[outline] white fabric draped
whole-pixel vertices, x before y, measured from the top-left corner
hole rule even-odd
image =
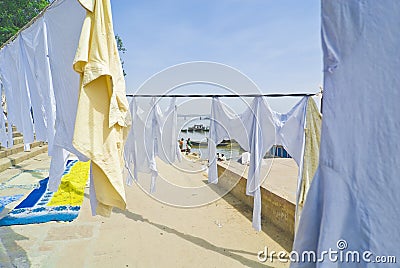
[[[9,138],[9,133],[12,133],[11,126],[10,127],[10,131],[8,134],[6,126],[7,119],[4,113],[3,108],[4,107],[0,107],[0,143],[2,147],[10,148],[11,146]],[[11,140],[12,142],[12,139]]]
[[[46,23],[48,35],[47,35],[49,58],[51,69],[52,84],[56,105],[56,116],[54,144],[53,148],[51,148],[52,156],[49,179],[49,188],[54,191],[58,188],[65,166],[69,153],[74,153],[81,161],[87,161],[89,160],[72,146],[79,90],[79,75],[75,72],[71,66],[75,56],[83,21],[85,17],[86,13],[77,0],[60,0],[55,3],[48,9],[44,15],[44,19]]]
[[[302,159],[304,147],[304,129],[306,110],[308,101],[308,97],[303,97],[289,112],[284,114],[275,112],[273,111],[276,134],[275,145],[282,145],[290,155],[297,163],[298,167],[302,167]]]
[[[23,135],[25,144],[32,143],[34,140],[34,131],[30,107],[31,109],[30,97],[27,84],[24,61],[22,53],[22,40],[20,35],[15,40],[0,51],[0,71],[5,91],[5,94],[8,105],[8,120],[10,125],[15,125]]]
[[[246,190],[246,194],[254,197],[253,218],[252,225],[257,230],[261,230],[261,201],[260,186],[262,182],[260,180],[260,171],[263,157],[269,148],[274,144],[275,138],[275,131],[273,114],[263,97],[256,97],[246,111],[239,115],[233,113],[217,98],[213,98],[212,103],[211,120],[210,125],[208,153],[209,157],[209,170],[208,177],[209,183],[218,183],[216,151],[216,145],[224,139],[235,139],[244,150],[250,152],[250,162]]]
[[[140,108],[137,103],[134,97],[130,104],[130,108],[132,116],[132,126],[124,149],[126,165],[130,174],[127,180],[127,184],[131,185],[134,180],[138,181],[138,172],[151,173],[151,179],[150,192],[155,192],[155,184],[158,173],[156,162],[156,156],[165,162],[170,164],[181,160],[181,156],[177,140],[178,133],[177,124],[176,98],[172,98],[169,107],[163,112],[154,98],[151,100],[151,109],[147,113]],[[133,163],[133,175],[131,166]]]
[[[400,179],[400,159],[398,155],[400,147],[400,104],[400,84],[398,50],[400,46],[400,39],[396,25],[400,25],[400,2],[396,0],[380,1],[322,0],[322,29],[324,60],[324,99],[319,166],[311,185],[304,207],[293,247],[300,255],[305,251],[315,251],[317,258],[330,249],[336,250],[345,254],[350,251],[360,253],[360,262],[332,262],[326,255],[323,262],[292,263],[291,267],[378,267],[373,261],[376,256],[400,256],[400,250],[398,246],[400,235],[398,224],[400,220]],[[343,250],[338,249],[338,240],[345,240],[347,247]],[[369,261],[362,258],[365,251],[371,252]],[[394,264],[382,264],[378,266],[390,267]]]
[[[47,11],[30,26],[19,34],[16,39],[4,47],[0,52],[0,75],[5,91],[6,99],[8,106],[8,126],[15,125],[23,135],[25,144],[33,143],[35,133],[36,139],[42,141],[49,141],[49,154],[52,158],[50,169],[50,179],[49,186],[51,190],[57,190],[69,152],[76,154],[82,160],[88,161],[84,156],[74,149],[72,144],[79,86],[79,75],[75,73],[71,67],[75,53],[83,20],[85,16],[85,11],[76,0],[56,0]],[[10,126],[8,136],[12,135]]]
[[[49,190],[56,191],[59,185],[69,153],[74,153],[82,162],[89,159],[76,150],[72,144],[78,102],[79,86],[79,76],[71,67],[74,58],[86,12],[76,0],[56,0],[47,11],[13,41],[0,51],[0,76],[4,87],[8,105],[8,118],[0,117],[0,140],[2,144],[12,145],[12,136],[11,125],[16,125],[23,135],[25,144],[33,142],[36,133],[36,140],[49,141],[49,154],[52,158],[50,168]],[[239,115],[234,114],[217,98],[213,98],[212,103],[209,144],[209,183],[218,183],[216,155],[216,145],[224,139],[235,139],[245,151],[250,152],[250,163],[246,190],[246,194],[254,197],[253,226],[256,230],[261,230],[261,218],[260,171],[263,157],[273,144],[281,144],[295,160],[301,171],[304,147],[304,128],[306,107],[308,98],[304,98],[286,114],[273,112],[263,97],[256,97],[246,111]],[[171,99],[171,103],[166,111],[162,111],[154,98],[150,110],[146,113],[139,108],[134,97],[130,105],[133,121],[125,148],[126,165],[131,175],[127,181],[129,185],[138,178],[138,172],[152,173],[150,192],[155,191],[155,184],[158,173],[156,163],[156,157],[167,163],[173,163],[181,158],[177,140],[177,115],[175,98]],[[9,121],[8,133],[5,129],[5,120]]]
[[[208,151],[209,159],[209,168],[208,177],[209,183],[218,183],[218,178],[216,152],[216,145],[225,139],[235,139],[244,150],[250,152],[250,157],[249,170],[246,189],[246,195],[254,196],[253,219],[253,227],[257,230],[261,230],[261,203],[260,186],[262,183],[260,176],[260,170],[263,157],[272,145],[282,145],[295,160],[299,168],[296,197],[302,187],[302,173],[305,137],[305,127],[307,106],[311,100],[313,102],[312,98],[306,97],[302,98],[288,113],[283,114],[272,111],[266,102],[263,97],[256,97],[253,101],[248,109],[241,114],[236,114],[231,111],[217,98],[213,98],[212,105]],[[296,198],[296,208],[300,199]]]
[[[54,95],[50,71],[50,66],[48,57],[47,28],[43,16],[36,21],[34,26],[28,28],[20,34],[23,41],[23,56],[25,59],[25,66],[27,75],[26,79],[29,89],[33,111],[34,124],[35,128],[36,140],[48,141],[49,147],[52,149],[55,132],[54,126],[55,122],[55,113],[56,111]]]

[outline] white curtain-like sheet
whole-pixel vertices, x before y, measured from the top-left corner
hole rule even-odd
[[[158,173],[156,162],[156,157],[169,164],[182,160],[177,140],[178,134],[177,121],[176,98],[172,98],[169,107],[163,112],[155,98],[152,99],[150,111],[146,112],[139,107],[135,98],[133,98],[130,104],[132,119],[132,126],[125,147],[125,156],[126,166],[130,173],[127,180],[127,184],[131,185],[134,180],[138,181],[138,172],[151,173],[151,179],[150,192],[155,192],[155,184]]]
[[[70,152],[75,154],[80,159],[85,161],[89,160],[72,147],[72,143],[79,89],[79,75],[75,73],[71,67],[74,57],[85,12],[76,0],[55,0],[42,16],[37,19],[34,23],[20,33],[15,40],[5,46],[0,52],[0,76],[4,87],[8,110],[8,126],[15,125],[23,135],[25,144],[33,143],[35,133],[36,140],[47,141],[49,154],[52,158],[50,168],[50,176],[49,186],[51,190],[56,191],[65,168],[65,164]],[[13,134],[9,126],[8,138]]]
[[[51,159],[49,188],[55,192],[59,185],[70,152],[83,161],[89,161],[88,157],[74,147],[72,142],[74,133],[79,140],[79,129],[75,129],[80,81],[79,75],[71,68],[85,16],[85,9],[75,0],[55,0],[43,15],[0,51],[0,76],[4,87],[8,105],[8,118],[0,117],[0,143],[12,146],[12,136],[11,125],[16,125],[23,135],[25,144],[33,142],[35,133],[37,140],[48,141]],[[260,171],[263,155],[275,144],[282,144],[299,166],[298,197],[303,181],[301,177],[303,165],[305,116],[308,98],[304,98],[287,113],[283,114],[272,112],[264,98],[256,97],[246,111],[239,115],[234,114],[217,98],[213,98],[209,145],[209,183],[218,183],[216,160],[216,145],[224,139],[235,139],[246,151],[250,152],[250,164],[246,190],[246,194],[254,196],[253,227],[261,231],[261,220]],[[167,111],[162,111],[154,98],[151,104],[151,110],[147,113],[141,110],[133,98],[130,108],[134,119],[125,149],[126,164],[132,176],[128,177],[127,183],[132,185],[132,179],[138,179],[138,172],[152,173],[150,191],[154,192],[157,174],[156,156],[167,163],[173,163],[181,157],[177,141],[177,122],[176,101],[174,97]],[[124,111],[120,107],[125,95],[124,90],[115,90],[110,97],[109,127],[118,124],[123,127],[128,126]],[[333,62],[327,68],[332,72],[338,63],[330,43],[326,43],[331,53],[328,58]],[[89,11],[93,11],[95,0],[80,1]],[[90,84],[88,70],[82,70],[84,83]],[[119,86],[114,88],[122,88],[123,79],[117,78],[114,82]],[[7,133],[5,125],[7,120],[9,125]],[[87,59],[77,59],[82,63]]]
[[[260,186],[262,182],[260,180],[260,173],[262,160],[267,151],[275,143],[275,134],[274,119],[271,110],[263,97],[256,97],[249,106],[242,114],[238,115],[229,110],[218,98],[213,98],[211,115],[208,150],[209,150],[209,168],[208,179],[210,183],[218,183],[216,151],[216,145],[224,139],[235,139],[243,149],[251,154],[246,190],[246,194],[254,197],[253,217],[252,224],[256,230],[261,230],[261,201]]]
[[[225,139],[233,139],[237,141],[242,148],[250,153],[250,159],[249,172],[246,190],[246,194],[254,196],[253,219],[253,227],[257,230],[261,230],[261,203],[260,186],[262,183],[260,176],[260,171],[262,160],[267,151],[274,145],[282,145],[294,159],[299,167],[299,173],[297,182],[296,207],[302,199],[298,198],[300,189],[301,189],[304,197],[307,193],[308,187],[304,188],[304,181],[302,177],[303,160],[305,144],[305,132],[306,114],[308,105],[315,105],[314,99],[308,97],[304,97],[287,113],[283,114],[272,111],[266,102],[262,97],[258,97],[253,100],[250,106],[246,111],[239,115],[232,112],[217,98],[213,98],[212,107],[209,140],[209,183],[218,183],[218,178],[216,152],[216,145]],[[319,147],[312,147],[308,155],[314,155]],[[313,115],[309,115],[311,120]],[[313,128],[314,124],[309,126]],[[309,131],[313,132],[314,128]]]
[[[23,48],[22,37],[19,35],[15,40],[3,48],[0,52],[0,71],[7,101],[8,119],[9,124],[17,126],[19,130],[23,135],[25,144],[32,143],[34,140],[34,131],[31,113],[31,106],[29,90],[26,77],[24,59],[22,53]]]
[[[275,135],[276,138],[275,143],[277,145],[282,145],[293,159],[294,159],[298,166],[298,167],[302,167],[302,160],[304,145],[304,129],[306,110],[308,101],[308,97],[303,97],[289,112],[284,114],[273,111],[276,134]]]
[[[69,153],[73,153],[82,161],[88,161],[88,158],[74,148],[72,142],[74,131],[77,108],[79,89],[79,74],[73,71],[72,65],[78,43],[83,21],[86,13],[77,0],[59,0],[52,4],[52,7],[47,10],[43,16],[47,29],[47,40],[52,83],[56,105],[56,115],[54,143],[53,148],[49,148],[52,157],[50,169],[49,182],[49,188],[53,191],[57,190],[62,176]]]
[[[398,33],[400,2],[396,0],[380,1],[336,0],[322,0],[322,41],[324,56],[324,96],[319,165],[307,196],[293,248],[301,256],[306,252],[314,252],[318,261],[309,261],[300,259],[296,262],[292,261],[291,267],[395,267],[392,263],[376,263],[376,257],[400,256],[400,250],[398,246],[400,235],[398,224],[400,220],[400,179],[400,159],[398,155],[400,147],[400,92],[399,59],[400,37]],[[332,261],[325,252],[331,250],[338,252],[336,261]],[[359,261],[347,260],[349,254],[359,256]]]
[[[26,70],[26,79],[29,89],[33,111],[34,124],[36,137],[37,140],[48,141],[50,150],[52,148],[55,134],[55,115],[56,111],[54,94],[53,90],[48,52],[47,35],[47,28],[43,16],[37,20],[35,24],[21,33],[23,48],[24,65]],[[51,151],[49,153],[51,156]]]

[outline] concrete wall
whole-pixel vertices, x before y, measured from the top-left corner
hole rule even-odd
[[[277,195],[265,188],[261,186],[262,208],[262,224],[269,223],[273,224],[276,227],[285,235],[287,239],[293,241],[294,233],[295,204]],[[226,168],[218,164],[218,169],[219,181],[218,185],[226,189],[232,189],[230,193],[247,205],[252,209],[253,207],[253,197],[246,195],[246,186],[247,178],[243,177],[245,175]],[[237,181],[238,183],[234,186]]]

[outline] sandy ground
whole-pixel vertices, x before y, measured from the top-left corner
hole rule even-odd
[[[175,168],[159,163],[159,175],[156,192],[152,197],[148,193],[150,180],[149,176],[141,174],[139,183],[126,188],[128,209],[124,211],[115,210],[110,218],[91,216],[88,195],[86,194],[79,217],[71,223],[55,222],[7,227],[0,227],[0,267],[211,267],[287,267],[289,266],[276,260],[268,260],[264,263],[259,262],[256,254],[267,246],[269,251],[281,251],[290,250],[290,245],[281,245],[276,242],[276,233],[272,226],[268,227],[268,232],[256,232],[251,225],[251,209],[243,205],[239,200],[228,194],[221,198],[218,188],[207,186],[204,163],[196,162],[192,159],[186,159]],[[25,162],[21,169],[49,169],[47,156],[41,155]],[[0,182],[5,181],[10,174],[6,172],[0,174]]]

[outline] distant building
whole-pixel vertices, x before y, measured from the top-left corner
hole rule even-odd
[[[292,158],[289,154],[284,148],[282,145],[275,145],[267,152],[266,157],[269,158],[275,157],[286,158]]]

